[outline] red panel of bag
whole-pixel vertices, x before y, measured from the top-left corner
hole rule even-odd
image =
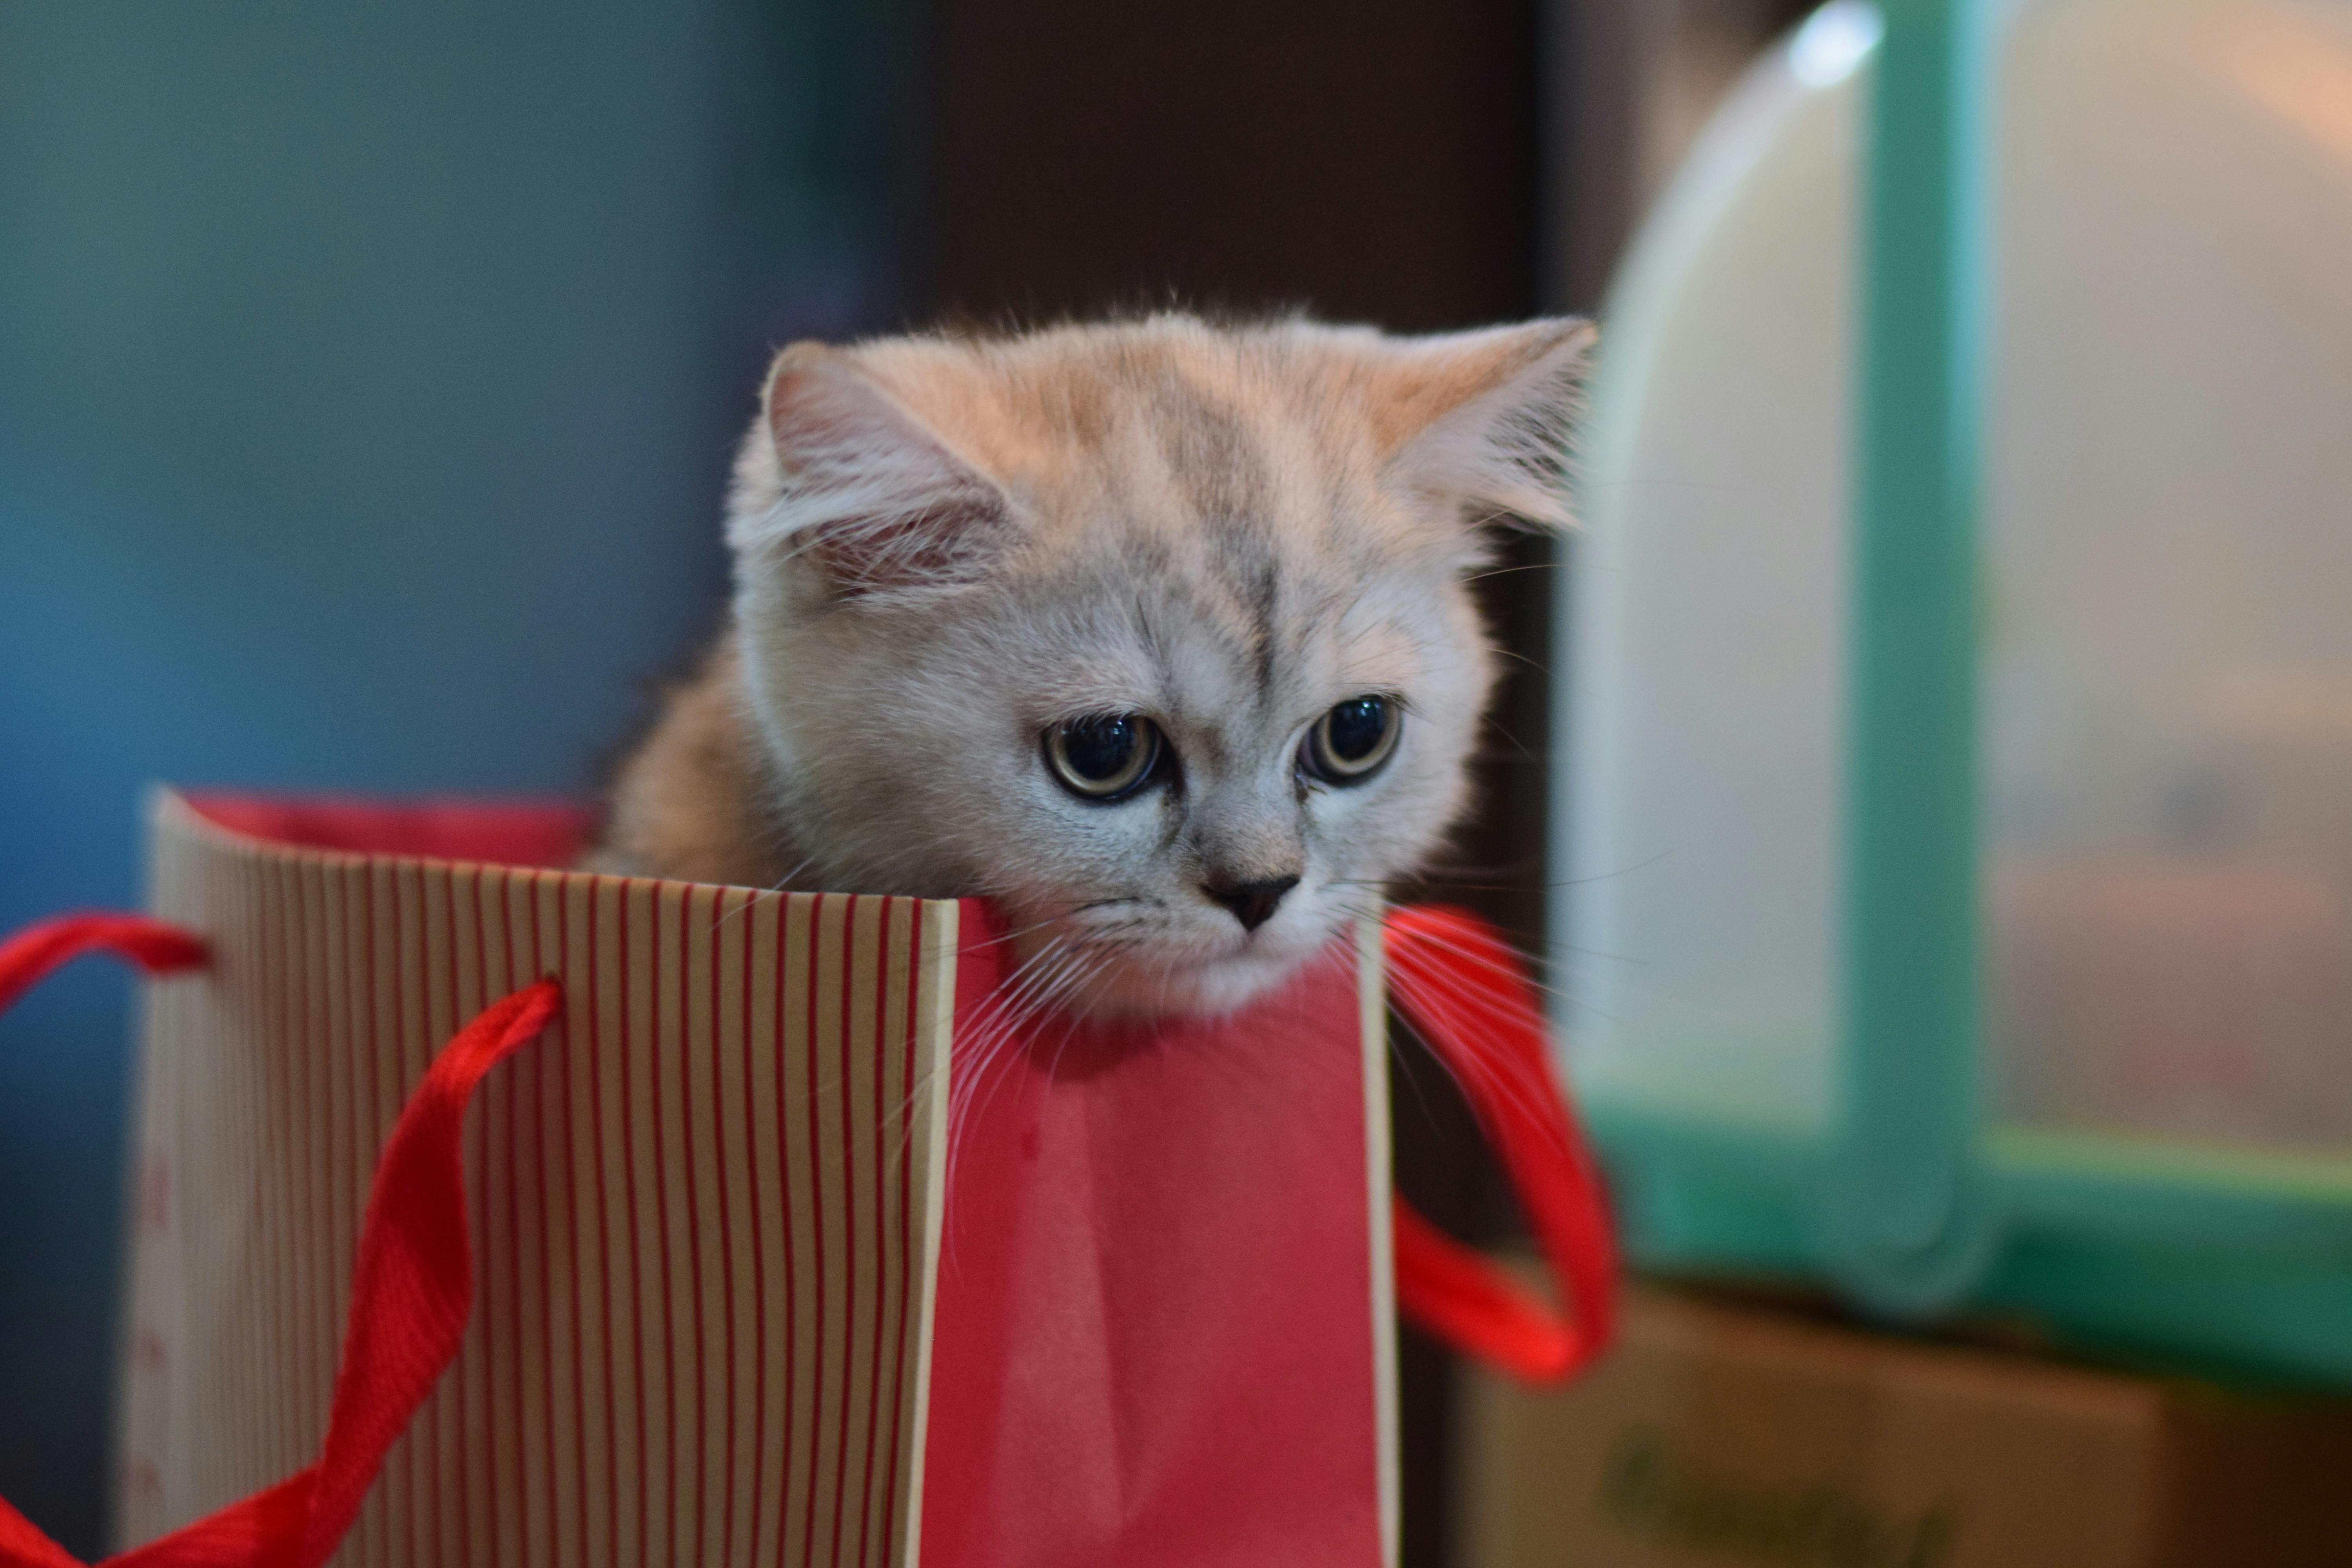
[[[998,1038],[988,1001],[1006,969],[1005,946],[967,934],[959,974],[958,1043],[926,1463],[922,1556],[927,1563],[1190,1568],[1222,1563],[1363,1565],[1380,1561],[1378,1412],[1362,1051],[1353,956],[1312,964],[1279,994],[1230,1020],[1158,1022],[1147,1032],[1045,1021]],[[967,903],[967,932],[983,917]]]

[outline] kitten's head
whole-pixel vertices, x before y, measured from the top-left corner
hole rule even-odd
[[[1278,982],[1436,847],[1465,802],[1467,762],[1492,679],[1492,654],[1466,586],[1500,518],[1559,525],[1567,428],[1591,330],[1571,320],[1420,339],[1290,321],[1235,331],[1169,316],[985,342],[932,336],[784,351],[739,464],[730,520],[747,700],[813,886],[935,897],[988,895],[1010,916],[1034,985],[1091,1012],[1224,1010]]]

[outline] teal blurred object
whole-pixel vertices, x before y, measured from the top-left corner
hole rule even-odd
[[[1976,560],[1980,448],[1984,112],[1993,6],[1985,0],[1885,0],[1869,107],[1852,523],[1849,530],[1846,760],[1839,1105],[1825,1237],[1834,1274],[1864,1300],[1890,1307],[1938,1303],[1965,1289],[1983,1268],[1990,1241],[1972,1153],[1981,1119],[1975,1067],[1978,1033]]]
[[[1569,1062],[1612,1163],[1633,1256],[1657,1268],[1805,1277],[1891,1316],[2021,1311],[2077,1342],[2159,1363],[2352,1386],[2352,314],[2341,279],[2352,245],[2352,9],[2328,0],[1837,0],[1754,70],[1706,135],[1620,274],[1593,409],[1563,688],[1570,764],[1559,780],[1555,913],[1569,944]]]
[[[713,622],[723,583],[717,513],[728,454],[772,346],[792,335],[870,329],[892,310],[895,12],[718,0],[654,6],[515,0],[467,7],[247,4],[154,7],[74,0],[0,7],[0,930],[70,907],[137,901],[137,800],[147,781],[373,791],[582,791],[640,712],[645,687]],[[118,1250],[128,986],[93,964],[52,981],[0,1024],[0,1492],[85,1555],[100,1548]]]

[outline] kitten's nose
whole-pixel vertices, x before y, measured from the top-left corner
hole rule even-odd
[[[1232,911],[1245,931],[1254,931],[1271,918],[1284,896],[1298,884],[1300,879],[1296,875],[1243,883],[1203,882],[1203,889],[1211,898]]]

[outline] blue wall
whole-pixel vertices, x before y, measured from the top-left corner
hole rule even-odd
[[[875,142],[873,26],[845,12],[723,4],[143,5],[19,0],[0,12],[0,930],[70,906],[128,906],[139,897],[137,801],[146,781],[377,790],[579,790],[640,710],[642,686],[710,625],[722,583],[716,516],[726,456],[767,351],[788,335],[863,325],[888,294],[879,266],[889,149]],[[113,1338],[130,986],[92,963],[54,980],[0,1024],[0,1491],[85,1555],[100,1546]]]

